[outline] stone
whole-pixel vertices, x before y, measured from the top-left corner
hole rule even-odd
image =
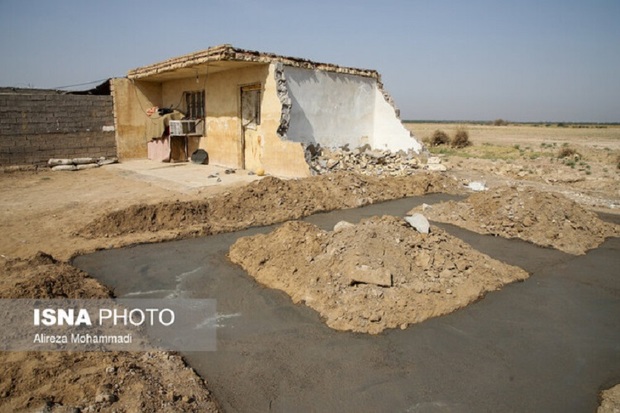
[[[366,153],[369,157],[379,160],[383,159],[388,155],[382,151],[376,150],[371,150],[366,152]]]
[[[77,165],[84,164],[90,164],[98,161],[97,160],[97,159],[85,157],[83,158],[74,158],[72,159],[72,163]]]
[[[48,164],[49,166],[64,165],[72,165],[73,163],[74,162],[70,159],[55,159],[53,158],[48,160]]]
[[[441,164],[441,159],[438,157],[429,157],[427,161],[428,166],[429,165],[434,164]]]
[[[484,182],[476,181],[472,181],[474,182],[471,182],[467,185],[470,190],[477,191],[483,191],[487,190],[487,189]]]
[[[340,161],[335,159],[329,159],[327,162],[327,167],[328,169],[332,169],[340,163]]]
[[[87,164],[77,164],[76,168],[78,169],[76,170],[82,170],[98,168],[100,164],[96,163],[89,163]]]
[[[117,397],[113,394],[105,392],[104,393],[100,393],[96,395],[95,402],[98,403],[112,403],[116,401]]]
[[[346,228],[352,227],[356,225],[346,221],[340,221],[334,225],[333,231],[335,232],[339,232]]]
[[[392,287],[392,275],[390,271],[384,268],[374,269],[364,265],[356,267],[358,268],[349,275],[350,283],[353,284],[358,283],[369,284],[373,284],[379,286],[388,287]]]
[[[423,234],[428,234],[430,229],[430,224],[426,217],[419,213],[414,213],[413,215],[404,217],[405,221],[407,222],[414,228],[419,232]]]
[[[72,165],[58,165],[51,168],[52,171],[73,171],[77,170],[77,167],[75,165],[71,164]]]
[[[439,164],[427,164],[426,168],[428,171],[435,172],[443,172],[447,171],[447,167],[445,165]]]
[[[118,163],[118,159],[117,158],[113,158],[111,159],[101,159],[97,161],[98,165],[101,166],[113,164]]]

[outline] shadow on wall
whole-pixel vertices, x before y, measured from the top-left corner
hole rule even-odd
[[[299,142],[308,145],[316,145],[317,143],[314,133],[314,128],[303,110],[295,110],[301,107],[295,95],[288,93],[292,103],[289,133],[291,128],[295,131],[303,131],[303,133],[296,136],[291,136],[287,131],[287,140],[294,142]]]

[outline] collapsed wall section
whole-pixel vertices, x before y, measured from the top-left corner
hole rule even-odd
[[[374,119],[374,90],[376,86],[376,80],[372,78],[339,73],[285,66],[284,71],[289,96],[291,100],[290,122],[287,134],[288,140],[310,144],[319,144],[323,146],[332,147],[347,145],[356,146],[361,146],[370,142]]]
[[[0,90],[0,166],[21,165],[31,165],[44,166],[50,158],[101,157],[116,156],[116,148],[112,97],[108,95],[79,95],[50,90],[22,89],[5,88]]]
[[[418,154],[422,150],[422,146],[402,124],[390,96],[384,91],[383,86],[376,78],[344,73],[339,73],[288,66],[280,64],[276,65],[275,78],[278,86],[277,91],[282,107],[280,124],[278,130],[279,136],[288,140],[310,145],[318,144],[325,147],[337,147],[348,146],[352,148],[368,145],[375,149],[398,151],[411,149]]]

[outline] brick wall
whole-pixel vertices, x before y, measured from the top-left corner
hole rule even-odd
[[[100,157],[116,156],[116,148],[112,96],[82,95],[69,94],[53,91],[26,89],[0,89],[0,166],[17,165],[44,165],[51,158]]]

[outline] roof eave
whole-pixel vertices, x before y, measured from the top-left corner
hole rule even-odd
[[[374,70],[345,67],[332,64],[315,62],[305,59],[290,57],[276,55],[276,54],[245,50],[236,48],[229,44],[225,44],[201,51],[169,59],[162,62],[130,70],[127,77],[130,79],[143,80],[184,68],[191,68],[196,66],[207,65],[212,62],[231,61],[251,63],[262,63],[266,64],[280,62],[285,65],[302,68],[348,74],[369,77],[376,79],[380,78],[379,73]]]

